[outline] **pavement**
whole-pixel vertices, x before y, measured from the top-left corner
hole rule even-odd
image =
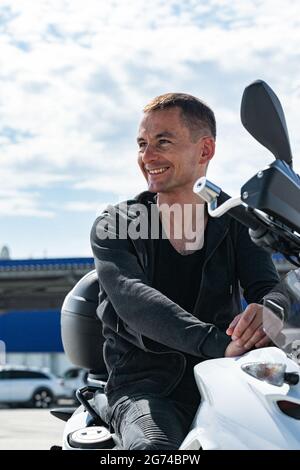
[[[49,450],[51,446],[56,445],[61,446],[63,430],[65,423],[51,415],[49,410],[23,409],[0,409],[0,450]]]

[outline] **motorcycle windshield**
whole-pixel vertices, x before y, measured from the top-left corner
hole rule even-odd
[[[290,305],[288,311],[284,311],[280,306],[269,300],[264,300],[263,319],[263,327],[265,332],[274,344],[281,349],[292,359],[298,364],[300,364],[300,267],[288,273],[280,282],[277,286],[279,291],[285,293],[289,299]]]

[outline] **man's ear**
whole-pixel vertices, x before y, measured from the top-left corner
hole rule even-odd
[[[215,142],[214,138],[209,136],[204,136],[206,137],[202,137],[201,141],[200,154],[200,159],[199,163],[202,164],[208,163],[212,158],[214,156],[215,150]]]

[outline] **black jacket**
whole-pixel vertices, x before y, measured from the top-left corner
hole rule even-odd
[[[166,395],[172,391],[182,378],[185,368],[187,354],[198,357],[199,361],[212,358],[223,357],[230,340],[225,331],[232,319],[241,311],[240,298],[240,284],[244,290],[243,294],[248,303],[261,302],[264,296],[275,286],[279,279],[269,254],[254,244],[249,237],[247,229],[226,215],[218,219],[211,219],[206,231],[207,243],[206,258],[203,267],[201,284],[194,312],[187,312],[151,286],[154,273],[154,240],[134,237],[121,238],[120,233],[122,228],[134,235],[134,228],[138,229],[142,220],[149,219],[150,210],[157,210],[152,193],[144,192],[135,198],[115,206],[110,206],[96,219],[91,232],[91,243],[100,285],[98,314],[103,324],[103,333],[106,339],[104,347],[104,359],[108,368],[109,376],[106,391],[111,404],[124,395],[146,393]],[[144,204],[145,210],[138,210],[137,204]]]

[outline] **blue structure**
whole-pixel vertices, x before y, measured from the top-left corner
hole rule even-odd
[[[60,330],[60,309],[64,297],[77,281],[86,273],[94,268],[94,258],[53,258],[47,259],[0,260],[0,340],[5,342],[7,353],[52,353],[63,352]]]
[[[6,345],[6,353],[15,352],[44,352],[48,353],[53,352],[63,352],[63,348],[60,333],[60,310],[45,310],[43,311],[13,311],[0,315],[0,339],[4,341]]]
[[[60,270],[84,268],[85,269],[94,269],[94,262],[93,258],[89,257],[82,258],[60,258],[38,259],[27,259],[15,260],[11,259],[7,260],[0,260],[0,272],[17,271],[26,270],[31,271],[38,270],[42,270],[46,268],[51,269],[60,269]]]

